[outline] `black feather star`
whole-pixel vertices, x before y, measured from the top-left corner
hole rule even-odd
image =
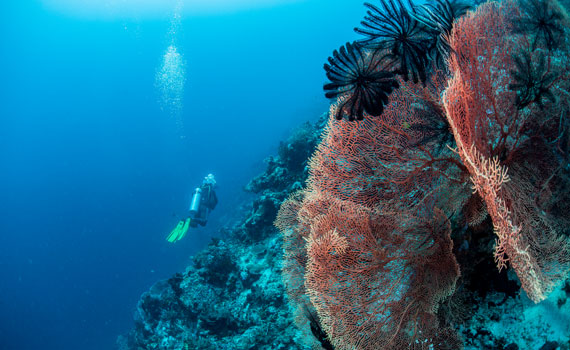
[[[319,342],[324,350],[334,350],[334,348],[328,337],[326,333],[322,328],[317,315],[315,311],[309,310],[309,307],[305,306],[305,310],[307,318],[308,318],[311,332],[313,335]]]
[[[328,59],[329,63],[323,65],[330,83],[324,85],[325,94],[326,98],[338,98],[339,105],[335,117],[341,120],[345,115],[350,120],[362,120],[365,112],[375,116],[382,114],[384,107],[388,102],[388,98],[392,91],[399,86],[394,74],[388,71],[384,71],[382,59],[377,51],[367,51],[360,45],[356,43],[349,43],[333,52],[333,56]]]
[[[516,70],[511,70],[511,75],[516,82],[509,85],[509,88],[517,93],[516,102],[517,107],[521,109],[532,103],[537,103],[540,109],[543,109],[542,99],[545,98],[551,102],[555,102],[555,98],[550,89],[557,77],[557,74],[550,72],[549,68],[550,64],[546,65],[545,56],[540,52],[537,64],[533,63],[531,55],[528,51],[519,56],[514,56],[514,62],[516,66]]]
[[[428,43],[426,39],[428,34],[422,24],[412,16],[416,12],[409,0],[408,3],[410,10],[399,0],[380,0],[381,8],[366,2],[364,5],[369,9],[362,24],[363,28],[355,28],[355,31],[369,38],[360,41],[367,45],[372,45],[376,50],[386,51],[385,56],[389,58],[392,65],[396,67],[396,72],[402,76],[405,81],[411,78],[414,83],[420,81],[424,84],[427,78],[426,70],[428,63]]]
[[[454,21],[465,14],[471,7],[471,6],[458,0],[435,0],[430,3],[417,7],[416,13],[412,13],[413,17],[425,26],[431,33],[432,44],[430,48],[433,53],[433,58],[440,69],[446,66],[445,61],[451,49],[447,39],[452,30]]]
[[[562,22],[564,17],[560,9],[553,5],[550,0],[521,0],[522,16],[514,20],[515,26],[515,32],[522,34],[533,35],[532,50],[534,51],[538,45],[543,45],[549,50],[557,48],[564,30],[564,26]]]

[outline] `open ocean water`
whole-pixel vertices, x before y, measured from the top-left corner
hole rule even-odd
[[[184,269],[191,255],[203,247],[222,225],[236,216],[236,206],[247,198],[242,189],[249,179],[263,169],[263,159],[274,152],[279,141],[304,120],[314,120],[329,106],[321,90],[326,78],[321,66],[333,49],[357,36],[351,31],[364,13],[363,7],[350,1],[313,0],[283,1],[135,1],[5,0],[0,2],[0,350],[91,350],[112,349],[117,336],[131,328],[133,311],[141,294],[155,282]],[[184,240],[172,246],[164,238],[187,209],[192,191],[209,172],[217,176],[219,204],[206,227],[192,231]]]

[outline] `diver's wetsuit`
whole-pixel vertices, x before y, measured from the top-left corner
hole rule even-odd
[[[200,199],[200,203],[198,212],[194,216],[190,216],[191,220],[190,225],[192,227],[197,227],[198,224],[202,226],[206,225],[209,212],[213,210],[217,206],[218,200],[216,194],[213,188],[214,184],[204,184],[200,187],[202,195]]]

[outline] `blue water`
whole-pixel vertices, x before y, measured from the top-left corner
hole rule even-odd
[[[277,144],[293,127],[306,120],[314,120],[328,106],[321,89],[325,80],[322,65],[333,50],[356,36],[352,31],[366,11],[359,1],[306,0],[267,8],[248,8],[220,14],[184,14],[174,39],[186,63],[186,82],[180,121],[161,105],[155,77],[165,51],[172,39],[169,33],[172,10],[158,15],[100,17],[63,11],[45,2],[28,0],[7,0],[0,2],[0,350],[57,349],[112,349],[116,336],[132,328],[132,314],[140,295],[156,281],[183,270],[194,253],[238,214],[236,206],[247,198],[242,189],[249,179],[263,169],[263,158],[275,152]],[[187,209],[191,191],[209,171],[217,176],[219,204],[206,228],[194,230],[183,241],[171,245],[164,238]]]

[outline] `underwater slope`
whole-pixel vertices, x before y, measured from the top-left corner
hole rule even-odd
[[[380,0],[380,6],[370,5],[362,28],[355,29],[366,38],[336,49],[324,67],[330,82],[323,87],[332,102],[320,142],[307,163],[318,132],[307,125],[281,146],[279,157],[269,159],[267,171],[248,186],[259,195],[252,205],[253,211],[209,248],[209,252],[198,255],[186,274],[157,285],[139,303],[138,324],[143,336],[132,333],[127,344],[144,344],[147,332],[155,348],[284,348],[298,347],[354,350],[405,349],[565,349],[570,346],[569,291],[570,254],[569,225],[570,152],[569,91],[570,19],[561,4],[555,0],[530,0],[489,2],[469,11],[457,1],[437,0],[430,6],[419,8],[408,2]],[[270,225],[275,214],[279,236]]]
[[[117,349],[124,350],[158,349],[163,350],[186,349],[308,349],[313,348],[334,349],[326,340],[315,318],[305,310],[304,317],[295,319],[295,311],[289,304],[282,277],[283,261],[283,239],[272,224],[281,203],[292,193],[301,188],[307,176],[307,161],[318,141],[325,119],[321,118],[317,126],[308,123],[297,129],[289,139],[280,144],[278,155],[266,159],[267,171],[249,182],[247,189],[258,194],[247,208],[241,208],[241,216],[232,227],[227,227],[220,232],[223,238],[213,240],[209,246],[193,258],[193,264],[183,273],[176,274],[167,280],[157,282],[150,290],[142,295],[136,309],[133,329],[126,335],[118,337]],[[492,243],[492,223],[488,219],[475,227],[454,232],[455,253],[462,272],[455,295],[441,304],[439,317],[446,318],[460,335],[465,349],[518,349],[522,350],[555,349],[559,346],[568,346],[570,330],[570,302],[566,302],[570,294],[570,283],[558,289],[545,301],[535,304],[520,292],[520,285],[515,273],[496,270],[488,248]],[[466,236],[471,236],[469,243],[463,241]]]
[[[135,326],[129,334],[118,338],[118,349],[303,349],[302,332],[294,327],[293,315],[288,306],[281,275],[282,249],[281,237],[273,225],[279,207],[291,192],[302,187],[307,175],[306,162],[316,146],[320,129],[314,125],[306,123],[294,132],[288,140],[279,145],[279,155],[266,159],[267,171],[251,181],[247,186],[248,190],[258,194],[248,208],[241,208],[239,218],[233,226],[222,229],[220,234],[223,238],[213,240],[209,246],[192,258],[193,262],[184,273],[180,273],[167,280],[158,282],[147,292],[142,295],[135,313]]]
[[[570,275],[570,255],[568,193],[570,186],[568,128],[570,82],[568,52],[569,19],[563,7],[555,0],[541,0],[488,2],[468,11],[460,1],[437,0],[419,7],[406,0],[382,0],[374,4],[364,3],[369,10],[357,31],[366,38],[335,49],[324,68],[330,83],[324,84],[325,96],[331,99],[330,117],[321,142],[311,160],[306,186],[282,204],[276,223],[285,239],[284,281],[300,320],[304,309],[313,309],[335,350],[462,349],[461,335],[455,328],[472,317],[457,318],[474,304],[465,284],[484,284],[505,269],[515,273],[523,295],[538,304],[548,298]],[[466,271],[483,258],[497,265],[474,275]],[[487,254],[472,242],[476,238],[487,243]],[[517,346],[533,349],[526,339],[516,339]],[[561,321],[562,329],[567,329],[568,322]],[[533,322],[525,318],[525,326]]]

